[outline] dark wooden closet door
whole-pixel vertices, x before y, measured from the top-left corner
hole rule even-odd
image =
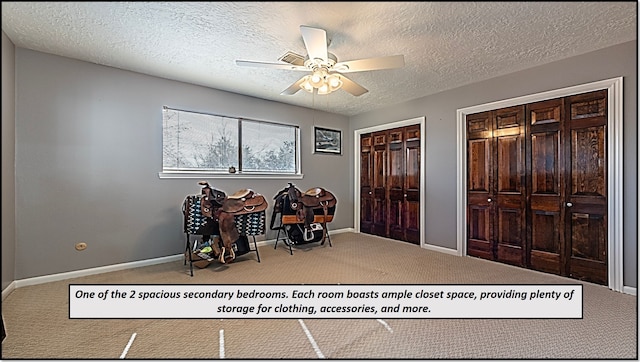
[[[387,221],[387,196],[386,192],[388,171],[387,170],[387,133],[383,131],[373,133],[373,219],[372,234],[383,236],[388,236]]]
[[[388,179],[389,211],[388,216],[389,237],[398,240],[405,240],[405,233],[403,225],[404,201],[404,176],[405,172],[404,157],[404,133],[402,128],[398,128],[389,131],[388,150],[389,170]]]
[[[494,132],[496,151],[496,179],[494,184],[495,190],[495,226],[496,260],[503,262],[520,266],[525,266],[525,251],[526,229],[525,215],[526,205],[526,197],[524,177],[525,160],[524,119],[524,106],[517,106],[502,109],[495,111]]]
[[[565,252],[568,258],[568,272],[571,277],[600,284],[607,284],[607,246],[607,186],[606,182],[607,168],[606,141],[607,117],[607,90],[566,97],[565,108],[568,114],[567,136],[570,141],[566,143],[565,151],[568,169],[566,188],[567,197],[565,207],[566,212],[565,235],[567,242]]]
[[[605,285],[608,281],[607,248],[607,162],[606,145],[608,95],[606,89],[582,94],[468,115],[467,120],[467,165],[468,169],[467,190],[467,254],[479,257]]]
[[[420,244],[420,162],[421,155],[420,142],[420,125],[408,126],[405,131],[405,155],[404,196],[404,205],[403,224],[405,235],[405,240],[414,244]]]
[[[524,106],[517,106],[467,116],[468,170],[468,242],[467,251],[469,255],[521,266],[526,265],[526,209],[525,176]]]
[[[361,177],[360,181],[361,203],[361,210],[360,231],[420,245],[420,206],[421,160],[420,124],[401,127],[360,135],[361,148],[360,163]],[[372,219],[367,219],[370,214]]]
[[[467,155],[468,159],[467,196],[468,201],[467,210],[467,233],[468,237],[467,250],[468,255],[494,260],[493,235],[493,219],[491,210],[493,194],[493,166],[495,157],[493,157],[493,124],[491,112],[483,112],[467,116]]]
[[[366,233],[371,233],[373,224],[373,165],[372,142],[372,138],[371,134],[363,134],[360,138],[361,145],[360,164],[360,204],[361,208],[360,213],[360,231]]]
[[[529,262],[530,268],[559,275],[562,273],[564,240],[563,228],[564,214],[563,202],[564,198],[564,153],[560,151],[564,141],[564,133],[563,128],[564,108],[562,99],[555,99],[527,105],[527,169],[532,171],[527,173],[527,188],[530,194],[529,201],[528,229],[530,252]]]

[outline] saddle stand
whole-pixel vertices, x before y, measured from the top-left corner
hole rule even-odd
[[[255,252],[259,263],[260,259],[255,235],[264,234],[266,201],[263,196],[250,190],[241,190],[228,197],[224,191],[211,188],[207,181],[199,181],[202,188],[201,194],[187,195],[182,205],[182,211],[184,218],[183,226],[186,237],[184,264],[189,263],[191,276],[193,276],[193,265],[203,269],[216,259],[225,264],[228,259],[234,260],[236,256],[243,255],[249,252]],[[202,235],[202,245],[198,245],[197,241],[191,242],[191,235]],[[249,244],[248,236],[253,236],[253,250]]]
[[[189,260],[190,271],[190,275],[193,276],[193,265],[200,267],[206,267],[211,261],[209,256],[204,254],[195,256],[199,259],[194,259],[194,253],[196,250],[197,242],[191,243],[190,235],[202,235],[204,242],[209,242],[212,246],[217,243],[213,241],[220,235],[218,221],[214,216],[218,208],[221,207],[226,195],[223,191],[212,188],[205,180],[198,183],[202,186],[202,194],[187,195],[182,204],[182,212],[184,217],[183,224],[183,230],[186,236],[186,240],[184,264]]]

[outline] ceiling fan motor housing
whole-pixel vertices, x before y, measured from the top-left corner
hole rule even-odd
[[[337,62],[337,57],[333,53],[327,52],[327,60],[318,58],[311,59],[307,56],[305,59],[304,66],[314,71],[320,68],[324,68],[328,70],[332,69],[332,68]]]

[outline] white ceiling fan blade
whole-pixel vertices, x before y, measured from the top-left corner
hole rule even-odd
[[[327,61],[327,39],[325,30],[301,25],[300,29],[307,51],[309,59],[314,59],[318,58]]]
[[[303,77],[297,81],[288,87],[288,88],[281,92],[281,95],[292,95],[296,93],[301,89],[300,85],[304,82],[305,78],[306,77]]]
[[[297,70],[308,71],[309,69],[305,67],[291,64],[279,63],[268,62],[252,61],[240,60],[236,60],[236,64],[239,66],[255,67],[270,68],[278,69]]]
[[[405,65],[403,55],[396,55],[394,56],[387,56],[383,57],[362,59],[342,62],[337,63],[333,66],[333,70],[342,73],[376,70],[399,68]]]
[[[340,88],[342,89],[355,96],[357,96],[356,97],[368,92],[368,90],[350,79],[343,75],[340,76],[340,77],[343,83],[342,87]]]

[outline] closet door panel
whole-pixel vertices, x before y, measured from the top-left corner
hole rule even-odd
[[[560,234],[558,226],[560,225],[560,212],[536,210],[534,210],[531,217],[532,240],[530,264],[532,269],[542,271],[559,275],[561,273],[560,246]]]
[[[405,211],[404,202],[404,176],[405,172],[404,163],[404,146],[403,129],[394,129],[389,131],[389,145],[388,149],[389,167],[388,185],[389,205],[388,223],[389,233],[389,237],[396,240],[406,240],[405,236],[403,215]]]
[[[468,255],[491,260],[495,260],[495,252],[493,242],[493,206],[492,202],[494,197],[492,188],[493,178],[493,150],[492,133],[493,125],[491,112],[484,112],[467,116],[467,162],[468,166],[467,175],[467,200],[468,204],[467,213],[467,233],[468,237],[467,248]]]
[[[361,135],[360,174],[360,232],[371,233],[373,222],[373,186],[372,182],[373,178],[372,139],[370,134]]]
[[[566,252],[569,257],[568,272],[571,277],[600,284],[607,284],[607,210],[607,188],[606,181],[607,159],[606,151],[607,93],[603,91],[569,97],[565,107],[571,110],[570,116],[569,133],[570,144],[567,151],[569,155],[568,197],[567,204],[566,237],[569,241]]]
[[[605,126],[598,126],[579,129],[573,129],[571,133],[571,145],[572,149],[571,168],[572,173],[571,186],[571,197],[578,197],[583,196],[603,199],[606,195],[605,176]]]
[[[497,239],[497,259],[510,264],[523,265],[523,248],[522,231],[523,225],[521,221],[523,216],[522,209],[516,206],[512,208],[501,206],[498,210],[498,227],[496,241]]]
[[[485,259],[494,260],[491,239],[491,219],[488,204],[482,205],[479,203],[468,206],[468,235],[467,254]]]
[[[525,265],[525,238],[526,234],[525,213],[524,171],[525,164],[524,151],[524,106],[516,106],[495,111],[495,126],[494,133],[496,145],[495,195],[496,201],[496,231],[495,236],[496,260],[503,262],[521,266]]]
[[[468,142],[469,158],[469,191],[478,194],[479,192],[488,196],[490,191],[489,184],[491,167],[490,169],[490,164],[492,157],[490,157],[490,139],[481,139],[477,140],[471,140]]]
[[[563,248],[563,234],[560,227],[563,219],[562,210],[563,191],[562,184],[564,168],[564,157],[561,151],[563,104],[562,99],[555,99],[531,104],[527,106],[527,154],[527,169],[531,171],[527,172],[527,188],[529,192],[529,220],[527,232],[529,236],[530,249],[529,264],[532,269],[561,275],[564,262],[561,257]]]
[[[388,173],[387,168],[387,136],[385,132],[377,132],[373,134],[373,220],[372,233],[376,235],[387,236],[387,216],[388,209],[386,188],[387,186],[387,177]]]
[[[420,144],[420,130],[419,126],[411,126],[406,129],[405,154],[404,193],[404,205],[403,224],[405,232],[405,238],[408,242],[419,245],[420,243],[420,162],[421,153]]]

